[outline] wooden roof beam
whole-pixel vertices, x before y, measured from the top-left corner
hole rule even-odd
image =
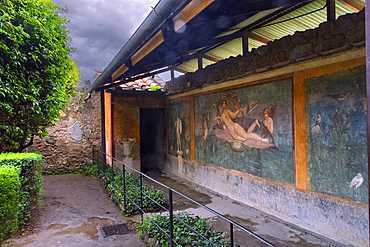
[[[358,13],[360,11],[365,7],[364,5],[356,0],[341,0],[340,2],[349,8]]]
[[[219,59],[218,59],[206,54],[202,54],[202,57],[213,62],[215,62],[215,63],[219,61]]]
[[[267,45],[267,44],[270,40],[260,36],[254,33],[250,32],[248,34],[248,38],[252,39],[262,44],[263,45]]]

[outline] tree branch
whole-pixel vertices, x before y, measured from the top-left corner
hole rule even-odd
[[[32,145],[33,145],[33,140],[34,136],[32,136],[30,142],[28,144],[24,145],[23,144],[24,142],[20,145],[19,152],[23,151],[23,150]]]

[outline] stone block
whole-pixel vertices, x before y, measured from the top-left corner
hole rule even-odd
[[[81,123],[78,121],[76,121],[68,130],[71,137],[73,139],[77,141],[81,141],[82,137],[83,131],[81,127]]]
[[[49,144],[54,144],[56,141],[56,136],[49,136],[45,138],[46,142]]]

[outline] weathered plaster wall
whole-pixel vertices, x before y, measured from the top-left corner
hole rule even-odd
[[[192,181],[198,184],[265,212],[302,227],[348,245],[351,246],[368,246],[369,242],[368,233],[369,226],[368,217],[368,207],[354,203],[350,203],[333,198],[310,192],[298,190],[292,186],[281,186],[281,184],[271,182],[248,174],[204,164],[184,160],[182,166],[179,166],[177,157],[169,155],[167,164],[164,168],[164,171]]]
[[[92,146],[101,147],[100,108],[100,93],[94,92],[89,100],[85,103],[83,100],[84,95],[78,92],[71,100],[67,107],[63,110],[62,115],[56,125],[48,128],[49,136],[44,138],[36,138],[33,146],[29,147],[27,151],[40,151],[43,155],[44,173],[49,174],[62,173],[72,169],[77,168],[92,163]]]
[[[195,155],[182,160],[169,152],[168,161],[163,169],[167,172],[189,179],[208,188],[288,221],[324,235],[345,244],[357,246],[368,246],[369,242],[368,206],[364,191],[357,195],[351,190],[347,196],[332,191],[328,186],[321,190],[320,181],[311,186],[310,179],[317,178],[317,174],[311,174],[315,165],[310,160],[311,131],[314,117],[311,113],[317,114],[320,107],[312,106],[316,101],[338,96],[339,101],[347,96],[342,111],[348,112],[352,106],[363,112],[364,108],[358,107],[359,102],[366,102],[362,85],[357,78],[342,78],[346,71],[365,64],[364,10],[357,14],[340,17],[336,22],[321,24],[318,29],[297,33],[293,36],[269,43],[247,55],[222,61],[206,68],[174,80],[167,84],[172,95],[168,97],[168,103],[186,101],[190,98],[191,140],[191,151],[195,150]],[[286,90],[292,90],[292,103],[293,115],[290,123],[283,124],[293,126],[293,162],[294,179],[292,183],[237,168],[249,164],[237,158],[238,165],[229,166],[221,165],[211,157],[205,159],[198,154],[208,146],[198,138],[204,136],[203,114],[208,121],[207,111],[196,113],[204,108],[198,101],[203,97],[213,97],[207,95],[215,95],[217,99],[231,90],[237,93],[241,90],[251,89],[256,85],[266,85],[288,79],[293,79],[293,87]],[[337,83],[342,91],[315,89],[318,93],[306,98],[306,94],[310,89],[309,84],[316,85],[315,81],[332,80],[329,78],[338,78],[331,87]],[[366,147],[360,152],[362,163],[357,162],[351,172],[342,177],[341,186],[349,191],[349,175],[360,168],[366,167]],[[357,120],[350,124],[352,128],[366,129],[366,122]],[[234,160],[241,155],[234,146],[235,152],[224,155],[229,159]],[[327,112],[322,121],[329,123]],[[329,154],[333,164],[338,160]],[[348,81],[350,90],[343,86]],[[212,105],[210,100],[205,100],[206,105]],[[268,100],[273,100],[274,96],[270,96]],[[326,78],[316,79],[322,75]],[[208,120],[214,121],[211,115]],[[214,108],[217,110],[217,101]],[[212,107],[205,110],[211,111]],[[364,77],[363,72],[359,76]],[[368,189],[364,185],[362,189]]]
[[[131,139],[133,144],[129,158],[132,158],[132,167],[137,170],[141,171],[140,160],[140,108],[165,108],[166,103],[163,95],[156,96],[137,94],[128,95],[112,94],[112,108],[113,130],[113,135],[112,144],[114,152],[114,157],[120,161],[124,161],[124,151],[121,144],[120,146],[117,142],[118,140]],[[116,162],[114,165],[119,167],[123,167]],[[136,141],[133,141],[134,137]]]

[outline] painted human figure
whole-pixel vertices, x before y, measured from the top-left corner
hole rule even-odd
[[[182,123],[181,118],[180,120],[177,116],[177,119],[175,123],[176,130],[177,144],[177,149],[178,147],[177,151],[181,151],[181,139],[182,127]]]
[[[264,124],[270,132],[272,135],[273,131],[273,120],[270,116],[270,110],[268,108],[264,108],[263,111],[263,118],[264,118],[263,122]]]
[[[231,110],[227,109],[226,102],[224,99],[222,102],[222,107],[223,111],[221,115],[221,119],[225,124],[230,134],[234,140],[245,141],[251,139],[263,142],[264,143],[269,143],[269,140],[261,137],[256,134],[252,132],[254,128],[257,124],[259,125],[258,121],[255,121],[252,125],[248,130],[248,132],[243,129],[239,124],[232,121],[231,118],[236,118],[238,114],[243,112],[245,110],[241,108],[233,112]]]
[[[202,118],[202,122],[201,129],[203,132],[203,134],[201,144],[201,150],[205,150],[204,149],[208,150],[208,143],[207,138],[209,133],[208,126],[207,115],[205,114],[203,114]]]
[[[207,116],[205,115],[203,115],[202,122],[202,128],[204,132],[203,139],[206,143],[206,139],[208,135],[208,131],[207,120]]]

